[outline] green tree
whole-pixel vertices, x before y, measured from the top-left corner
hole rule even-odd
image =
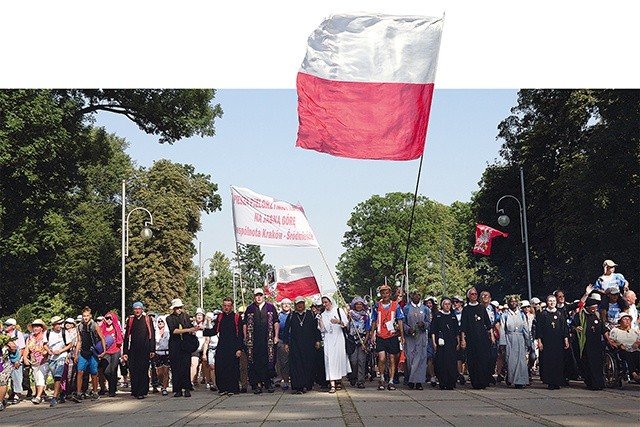
[[[240,292],[238,294],[238,305],[242,304],[242,296],[244,296],[244,304],[247,305],[253,301],[253,289],[260,287],[264,287],[264,283],[267,271],[272,270],[274,266],[264,263],[264,256],[259,245],[239,244],[237,252],[234,252],[234,263],[240,265],[241,281],[242,284]]]
[[[0,277],[3,287],[3,311],[11,312],[35,299],[60,292],[66,299],[68,290],[75,291],[78,283],[86,277],[75,297],[81,300],[98,290],[107,291],[111,288],[90,284],[97,277],[117,277],[110,261],[96,264],[94,255],[111,256],[113,248],[102,238],[118,216],[116,206],[118,202],[117,191],[101,192],[96,200],[91,188],[105,190],[108,178],[117,187],[122,179],[130,176],[132,167],[128,159],[116,159],[127,155],[112,146],[113,136],[92,128],[93,117],[97,111],[107,111],[125,115],[135,122],[146,132],[158,135],[160,142],[173,142],[183,137],[214,134],[214,120],[222,115],[221,106],[210,104],[216,92],[211,90],[48,90],[0,90],[0,222]],[[84,255],[78,245],[81,238],[98,245],[91,250],[85,249]],[[69,253],[78,250],[77,256],[91,255],[82,262]],[[99,301],[112,306],[111,295]],[[64,265],[70,261],[74,262],[72,266]]]
[[[558,286],[566,288],[570,298],[579,297],[586,283],[591,283],[602,272],[601,265],[605,258],[614,259],[633,287],[637,288],[637,278],[640,273],[638,237],[640,214],[638,207],[640,191],[640,144],[638,130],[640,126],[640,91],[636,90],[521,90],[513,114],[500,123],[498,136],[504,140],[501,152],[504,162],[488,166],[483,176],[480,190],[474,198],[474,209],[480,222],[496,227],[495,203],[503,194],[514,194],[520,199],[519,168],[524,167],[533,294],[543,297]],[[519,233],[518,206],[504,205],[513,220],[506,230],[512,234],[493,250],[489,261],[497,270],[503,282],[499,284],[505,293],[524,292],[526,282],[524,252]]]
[[[387,280],[393,282],[404,270],[404,260],[413,200],[413,194],[397,192],[383,196],[375,195],[355,207],[348,222],[349,230],[345,233],[343,245],[346,249],[340,258],[337,268],[341,290],[344,295],[363,295],[373,291]],[[441,295],[444,289],[441,272],[439,268],[444,237],[444,243],[447,278],[447,293],[457,292],[464,287],[472,273],[467,255],[455,241],[460,241],[455,226],[455,217],[451,208],[430,200],[421,196],[417,200],[407,261],[409,266],[409,282],[411,288],[415,288],[425,294]]]
[[[201,227],[200,212],[210,213],[221,209],[221,199],[217,191],[217,185],[210,181],[210,176],[196,173],[191,165],[176,164],[166,160],[160,160],[147,170],[142,168],[130,184],[130,193],[129,206],[143,206],[151,212],[154,222],[152,228],[154,235],[150,241],[144,242],[139,235],[144,223],[150,219],[140,211],[130,217],[129,257],[127,261],[127,283],[128,293],[130,301],[139,300],[152,310],[163,312],[167,310],[172,299],[186,297],[187,279],[193,276],[192,259],[196,252],[193,240]]]

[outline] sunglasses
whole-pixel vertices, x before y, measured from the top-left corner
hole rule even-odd
[[[113,320],[112,317],[105,317],[105,320]]]
[[[166,323],[162,320],[158,320],[158,323]]]

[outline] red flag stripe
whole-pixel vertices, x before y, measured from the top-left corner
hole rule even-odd
[[[300,72],[297,79],[299,126],[296,146],[341,157],[367,159],[392,160],[411,160],[419,157],[423,154],[434,87],[433,83],[424,84],[412,83],[373,83],[334,81],[313,76]]]

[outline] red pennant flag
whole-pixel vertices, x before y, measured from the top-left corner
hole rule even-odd
[[[492,239],[498,236],[507,237],[509,233],[505,233],[482,224],[476,224],[476,241],[473,249],[473,253],[478,253],[484,255],[490,255]]]

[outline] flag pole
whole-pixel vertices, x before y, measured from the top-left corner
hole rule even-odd
[[[242,305],[246,311],[246,308],[244,294],[244,288],[242,280],[242,272],[239,255],[240,253],[239,249],[239,245],[236,238],[236,255],[237,265],[239,274],[240,294],[241,292]]]
[[[419,168],[416,182],[410,220],[407,239],[405,252],[403,265],[405,266],[405,280],[407,291],[409,286],[408,275],[408,254],[411,240],[411,236],[412,228],[417,200],[417,196],[421,174],[422,167],[424,155],[423,153],[420,158]],[[407,302],[409,302],[409,297],[408,293],[404,296],[407,298]]]
[[[347,305],[346,301],[342,295],[337,284],[337,282],[332,272],[320,247],[318,245],[318,249],[325,265],[328,271],[335,286],[336,290],[335,295],[336,293],[340,301],[336,301],[338,302],[342,302],[345,307]]]

